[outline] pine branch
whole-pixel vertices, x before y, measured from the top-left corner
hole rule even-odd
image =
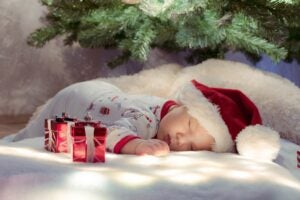
[[[55,37],[63,32],[63,30],[57,27],[53,26],[49,26],[47,27],[41,28],[30,34],[28,38],[27,39],[27,43],[32,46],[41,47],[43,46],[49,41]]]
[[[242,0],[231,1],[227,0],[40,0],[48,9],[47,20],[48,24],[43,28],[38,29],[28,37],[28,43],[34,46],[41,47],[49,41],[59,35],[64,36],[64,42],[67,46],[77,42],[84,48],[116,48],[122,51],[120,55],[111,62],[113,66],[132,59],[142,61],[146,60],[151,48],[159,48],[171,51],[188,51],[191,56],[190,61],[196,62],[209,57],[222,57],[227,50],[238,49],[243,51],[252,56],[258,56],[265,52],[275,60],[283,59],[287,53],[288,58],[295,57],[300,59],[300,37],[300,0],[254,0],[250,1]]]
[[[152,25],[150,21],[145,21],[143,25],[137,31],[133,40],[133,44],[129,49],[131,53],[133,58],[142,61],[146,61],[150,50],[151,48],[151,44],[155,37],[156,37],[157,33]]]
[[[178,1],[174,1],[174,3],[166,10],[165,14],[168,18],[172,18],[173,19],[180,16],[187,15],[191,15],[191,14],[200,10],[205,10],[207,6],[208,2],[208,0],[188,0],[190,1],[182,0],[176,0]]]
[[[140,9],[145,13],[150,16],[156,16],[162,13],[174,3],[174,0],[141,0],[139,6]]]
[[[179,29],[176,35],[176,41],[178,45],[182,47],[197,48],[205,48],[209,46],[213,48],[222,41],[225,37],[225,30],[219,26],[219,19],[216,13],[209,11],[204,11],[203,16],[195,19],[191,17],[186,22],[179,25]]]
[[[300,2],[300,0],[270,0],[270,3],[279,4],[288,4],[292,5],[299,4]]]
[[[268,42],[269,41],[254,36],[247,33],[239,32],[235,30],[228,30],[228,35],[235,35],[235,37],[227,37],[227,43],[229,44],[248,51],[257,55],[260,55],[264,53],[271,57],[274,61],[278,62],[286,57],[287,53],[286,49],[282,48],[278,48],[277,46],[273,44]]]

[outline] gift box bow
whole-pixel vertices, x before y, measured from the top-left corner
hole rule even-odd
[[[53,119],[45,119],[45,148],[50,151],[55,152],[70,152],[71,150],[72,139],[71,136],[71,125],[73,125],[77,120],[76,118],[72,118],[67,115],[63,112],[62,117],[55,116],[55,118]]]

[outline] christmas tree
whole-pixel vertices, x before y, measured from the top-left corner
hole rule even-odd
[[[41,47],[56,36],[63,35],[65,45],[72,45],[75,41],[85,48],[115,48],[121,50],[121,54],[109,63],[110,66],[117,66],[131,59],[141,61],[146,61],[150,50],[154,48],[160,48],[171,52],[184,51],[189,55],[187,59],[192,63],[198,63],[205,59],[213,57],[222,58],[227,50],[238,50],[256,58],[265,53],[275,61],[294,58],[300,61],[300,0],[170,0],[41,0],[42,4],[48,7],[48,12],[46,17],[48,24],[32,33],[28,38],[28,43],[37,47]]]

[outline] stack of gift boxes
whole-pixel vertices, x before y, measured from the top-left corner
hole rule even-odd
[[[45,119],[45,149],[52,152],[59,153],[63,152],[71,154],[74,162],[105,162],[106,138],[107,132],[106,128],[102,127],[100,121],[93,121],[89,115],[86,116],[84,120],[78,120],[74,118],[69,117],[67,114],[63,113],[61,117],[56,116],[54,119]]]

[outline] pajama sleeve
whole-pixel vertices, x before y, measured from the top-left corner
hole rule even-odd
[[[148,139],[153,138],[157,125],[157,121],[154,114],[150,112],[145,112],[141,110],[137,109],[128,109],[128,111],[124,112],[122,117],[116,121],[110,126],[108,128],[109,133],[107,137],[107,150],[116,153],[120,153],[121,149],[130,141],[137,138]]]
[[[120,153],[122,148],[130,141],[137,138],[140,138],[137,134],[133,132],[129,129],[125,127],[121,127],[113,126],[115,127],[110,127],[108,128],[110,133],[109,134],[107,138],[107,150],[111,152],[119,154]]]

